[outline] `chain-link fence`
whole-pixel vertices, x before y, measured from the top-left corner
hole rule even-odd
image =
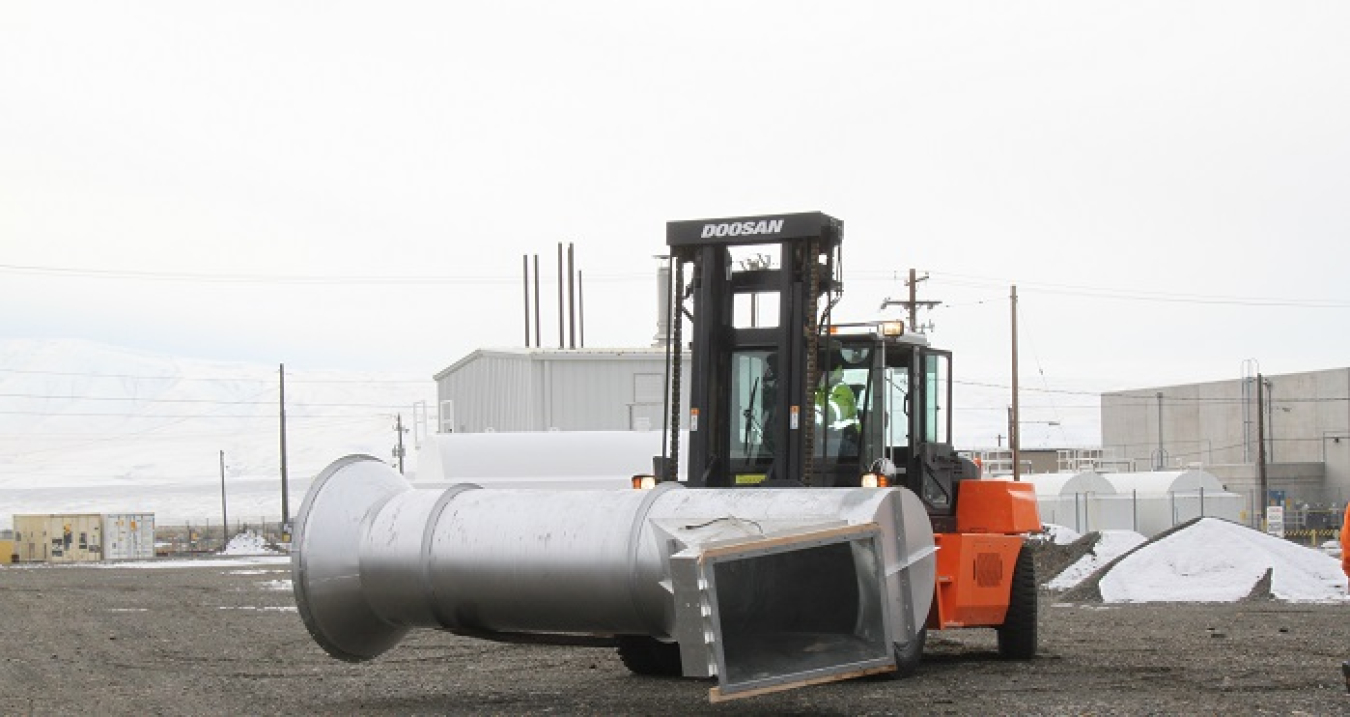
[[[277,518],[259,517],[255,519],[244,518],[230,521],[228,530],[222,530],[221,523],[209,521],[189,522],[179,525],[156,527],[156,554],[161,556],[217,553],[228,548],[231,540],[242,535],[256,536],[257,540],[247,539],[242,542],[257,542],[282,551],[288,546],[289,538],[283,531],[284,525]]]

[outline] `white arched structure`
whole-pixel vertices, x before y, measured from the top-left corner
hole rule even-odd
[[[1023,479],[1035,486],[1041,521],[1068,527],[1080,533],[1112,529],[1133,529],[1133,517],[1130,503],[1121,500],[1115,486],[1098,473],[1088,471],[1025,475]]]
[[[1182,523],[1201,516],[1216,517],[1241,523],[1244,502],[1242,496],[1229,492],[1218,478],[1204,470],[1182,470],[1127,473],[1106,473],[1103,477],[1113,485],[1119,497],[1132,503],[1138,533],[1151,537]]]

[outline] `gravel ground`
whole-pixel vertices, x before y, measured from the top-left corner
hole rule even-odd
[[[502,645],[421,630],[377,661],[353,665],[331,659],[311,640],[294,608],[286,564],[241,568],[204,561],[203,567],[160,569],[0,566],[1,643],[0,714],[515,714],[520,713],[647,714],[1246,714],[1347,714],[1350,704],[1339,667],[1350,655],[1350,611],[1338,605],[1295,605],[1259,600],[1239,603],[1107,606],[1095,603],[1058,603],[1043,595],[1040,656],[1031,662],[1003,662],[996,658],[992,630],[933,632],[920,672],[910,680],[855,680],[715,705],[707,702],[708,680],[639,678],[628,673],[609,649]]]

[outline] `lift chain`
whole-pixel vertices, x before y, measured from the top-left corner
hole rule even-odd
[[[670,416],[670,465],[675,478],[678,479],[679,465],[679,437],[681,413],[683,409],[681,405],[681,388],[683,341],[682,337],[684,281],[684,260],[676,259],[674,266],[674,291],[670,301],[671,313],[671,353],[672,366],[670,392],[671,409]]]
[[[815,429],[816,418],[815,405],[815,394],[818,375],[817,355],[819,347],[816,308],[819,285],[818,245],[814,239],[807,243],[803,259],[806,263],[807,279],[807,291],[802,300],[806,323],[804,327],[806,348],[804,405],[800,408],[803,452],[802,467],[802,484],[809,487],[813,484]]]

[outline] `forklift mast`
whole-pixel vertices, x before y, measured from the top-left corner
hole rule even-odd
[[[839,264],[843,222],[818,212],[669,222],[666,239],[675,265],[676,311],[685,311],[686,299],[691,300],[692,340],[688,424],[688,486],[723,487],[758,485],[812,485],[816,412],[813,405],[821,368],[816,361],[833,302],[821,299],[840,293]],[[736,251],[760,253],[737,261]],[[690,279],[687,293],[683,286],[687,273]]]

